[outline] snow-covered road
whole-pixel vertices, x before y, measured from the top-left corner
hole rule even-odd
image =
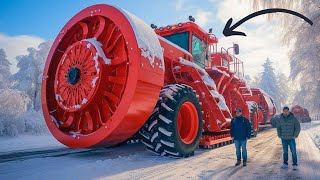
[[[297,141],[298,156],[300,165],[298,171],[293,171],[291,165],[287,171],[279,168],[282,162],[281,144],[274,129],[269,129],[262,132],[254,139],[248,142],[248,167],[234,167],[235,160],[234,149],[234,145],[231,145],[216,149],[210,150],[200,150],[196,151],[195,156],[184,159],[175,159],[156,156],[144,150],[143,145],[139,144],[128,145],[112,148],[86,151],[82,150],[76,153],[66,153],[71,150],[61,148],[57,153],[53,150],[47,152],[43,152],[43,156],[32,156],[28,158],[21,158],[13,159],[0,163],[0,179],[151,179],[149,178],[159,179],[253,179],[320,179],[320,152],[310,137],[311,125],[303,125],[305,130],[302,131]],[[314,126],[320,126],[317,122]]]

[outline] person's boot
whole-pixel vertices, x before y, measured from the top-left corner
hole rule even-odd
[[[237,161],[237,164],[236,162],[235,166],[239,166],[241,163],[241,161]]]
[[[243,166],[247,166],[247,161],[245,159],[243,162]]]
[[[287,169],[288,168],[288,164],[284,163],[283,163],[281,167],[283,169]]]

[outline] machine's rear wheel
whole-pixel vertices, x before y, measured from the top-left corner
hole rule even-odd
[[[154,112],[145,125],[140,131],[140,133],[143,137],[143,141],[146,145],[148,150],[150,150],[156,154],[165,155],[176,157],[185,157],[192,156],[199,143],[202,133],[202,120],[201,107],[196,94],[190,86],[176,84],[166,86],[162,89],[160,97]]]
[[[262,124],[266,124],[267,120],[267,114],[264,108],[260,106],[258,106],[258,107],[262,113],[263,115],[263,120]]]

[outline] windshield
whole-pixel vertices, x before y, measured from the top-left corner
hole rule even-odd
[[[196,64],[203,68],[205,67],[206,53],[206,46],[205,42],[204,42],[196,36],[194,34],[192,37],[192,53],[194,60]]]
[[[173,43],[177,45],[187,51],[189,51],[189,45],[188,47],[189,37],[189,32],[181,32],[183,33],[179,33],[167,36],[164,36],[164,38]]]

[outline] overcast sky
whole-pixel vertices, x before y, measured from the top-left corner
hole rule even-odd
[[[220,46],[228,48],[234,42],[240,44],[240,53],[239,58],[245,62],[245,73],[252,76],[262,71],[261,66],[268,56],[274,63],[274,68],[279,71],[289,74],[289,63],[288,54],[289,48],[282,46],[279,39],[280,33],[280,29],[277,23],[267,21],[265,17],[256,18],[247,22],[237,29],[246,33],[248,37],[242,37],[232,36],[227,38],[222,35],[222,31],[227,20],[232,17],[235,23],[237,21],[253,12],[248,1],[240,0],[153,0],[132,0],[128,1],[122,0],[85,0],[81,1],[75,0],[57,0],[53,1],[33,0],[25,1],[27,0],[1,0],[0,13],[0,48],[4,48],[11,63],[13,64],[11,68],[12,72],[17,72],[15,56],[27,53],[26,49],[29,47],[37,47],[38,44],[49,39],[53,40],[57,34],[67,21],[80,10],[88,6],[95,4],[111,4],[123,8],[139,17],[148,24],[155,23],[158,27],[185,21],[189,15],[195,16],[197,23],[206,30],[213,27],[213,31],[220,41]]]

